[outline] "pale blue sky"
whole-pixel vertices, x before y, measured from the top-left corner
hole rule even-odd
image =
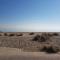
[[[21,32],[19,31],[26,32],[35,31],[33,32],[38,31],[36,32],[40,31],[38,32],[44,31],[48,31],[46,32],[51,31],[60,31],[60,0],[0,0],[0,30],[5,31],[17,31]]]

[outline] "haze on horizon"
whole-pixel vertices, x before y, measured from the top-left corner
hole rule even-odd
[[[2,31],[6,31],[7,32],[9,31],[13,32],[11,31],[16,32],[14,31],[19,32],[31,32],[29,31],[38,32],[53,32],[57,31],[55,32],[60,32],[60,0],[0,0],[0,30]]]

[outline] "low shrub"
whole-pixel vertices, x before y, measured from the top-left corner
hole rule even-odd
[[[46,33],[42,33],[41,35],[36,35],[33,39],[33,41],[45,42],[50,38]]]
[[[49,33],[48,34],[47,32],[48,36],[52,37],[53,35]]]
[[[4,33],[4,36],[8,36],[8,34],[6,33]]]
[[[41,39],[40,35],[36,35],[33,39],[33,41],[40,41],[40,37]]]
[[[0,34],[1,37],[3,35],[1,34]]]
[[[58,50],[60,50],[58,46],[47,46],[49,47],[45,46],[40,50],[48,53],[56,53],[60,51]]]
[[[28,34],[30,35],[34,35],[34,33],[32,32],[30,33]]]
[[[54,36],[58,36],[60,34],[56,33],[51,34]]]
[[[13,33],[9,34],[9,36],[15,36],[15,34],[11,34]]]
[[[40,51],[44,52],[48,49],[47,48],[45,45],[44,47],[40,49]]]
[[[21,34],[17,34],[17,36],[23,36],[22,32]]]

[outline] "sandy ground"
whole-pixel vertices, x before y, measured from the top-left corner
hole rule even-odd
[[[0,35],[0,47],[4,47],[17,48],[23,49],[25,52],[30,52],[28,51],[32,52],[36,52],[41,51],[39,50],[43,47],[42,46],[47,44],[47,45],[51,44],[49,45],[58,45],[60,47],[60,33],[56,33],[59,34],[58,36],[56,36],[50,37],[51,41],[48,39],[47,41],[42,43],[43,42],[33,41],[32,41],[33,39],[37,34],[41,35],[43,33],[41,32],[34,32],[34,34],[32,35],[30,35],[30,32],[17,32],[13,33],[12,32],[8,33],[7,34],[9,35],[5,36],[4,33],[0,33],[1,34],[3,35]],[[21,36],[17,36],[17,34],[22,34],[20,33],[24,34]],[[8,34],[13,34],[13,36],[8,36],[10,35]],[[54,34],[52,33],[50,32],[50,34]]]
[[[39,50],[42,46],[43,44],[47,44],[47,42],[39,43],[41,42],[32,41],[32,39],[33,39],[35,35],[40,34],[42,33],[34,33],[34,35],[29,35],[29,33],[23,33],[23,36],[15,36],[15,33],[14,36],[3,36],[5,35],[0,36],[0,60],[60,60],[60,52],[55,54],[48,54],[44,52],[40,52],[40,50]],[[57,44],[60,48],[60,34],[59,32],[59,36],[53,36],[52,38],[52,42],[49,41],[49,42],[54,45]],[[2,34],[4,34],[3,32]],[[40,46],[41,46],[41,47],[40,48]],[[24,51],[25,51],[25,52],[24,53]],[[30,51],[30,52],[29,53],[29,51]]]
[[[0,60],[60,60],[60,53],[56,54],[47,54],[43,52],[24,52],[19,49],[13,48],[4,48],[6,47],[2,48],[1,46],[0,51]]]

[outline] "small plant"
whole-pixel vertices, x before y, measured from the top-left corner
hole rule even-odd
[[[9,36],[14,36],[16,34],[9,34]]]
[[[40,39],[40,42],[45,42],[47,40],[46,36],[44,36],[42,35]]]
[[[42,33],[41,36],[41,40],[44,41],[50,40],[50,37],[48,33]]]
[[[21,34],[17,34],[17,36],[23,36],[22,32]]]
[[[56,36],[60,35],[58,33],[53,33],[52,35]]]
[[[6,33],[4,33],[4,36],[8,36],[8,34]]]
[[[48,36],[51,36],[49,37],[54,36],[52,34],[48,33]]]
[[[28,35],[34,35],[34,33],[32,32]]]
[[[0,34],[1,37],[3,35],[1,34]]]
[[[40,51],[45,52],[46,52],[47,48],[45,45],[41,50],[40,48]]]
[[[40,50],[48,53],[56,53],[60,51],[58,50],[60,50],[58,46],[47,46],[49,47],[45,46]]]
[[[33,39],[33,41],[45,42],[50,38],[48,35],[49,34],[43,33],[40,35],[36,35]]]
[[[40,41],[40,37],[41,39],[40,35],[36,35],[33,39],[33,41]]]
[[[51,46],[45,51],[48,53],[55,53],[59,52],[59,48],[56,46]]]

